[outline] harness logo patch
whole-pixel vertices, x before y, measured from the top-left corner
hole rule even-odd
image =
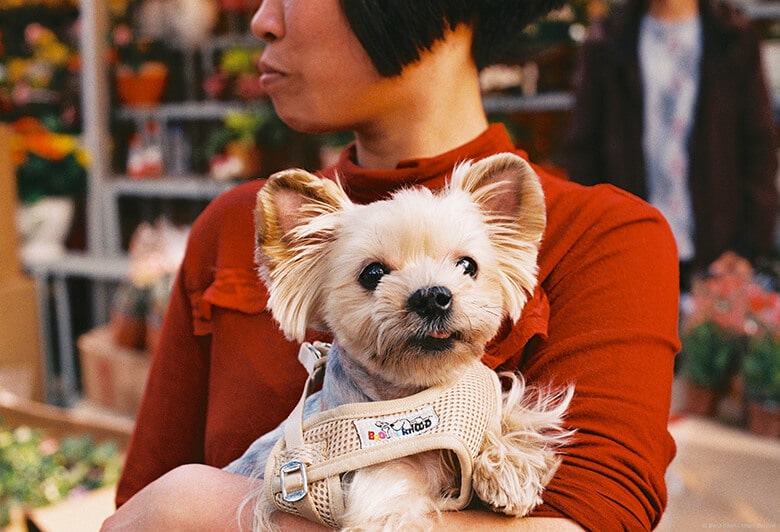
[[[402,438],[409,437],[430,431],[439,425],[439,419],[433,407],[427,406],[419,410],[401,417],[391,416],[354,420],[354,424],[357,430],[361,443],[361,449],[371,446]]]

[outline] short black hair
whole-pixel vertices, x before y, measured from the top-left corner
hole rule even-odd
[[[483,68],[499,60],[521,37],[522,31],[531,22],[564,4],[564,0],[340,0],[341,7],[351,28],[382,76],[391,77],[399,75],[405,66],[416,62],[423,51],[430,50],[434,43],[444,37],[445,33],[461,24],[466,24],[474,27],[474,41],[472,53],[478,68]]]

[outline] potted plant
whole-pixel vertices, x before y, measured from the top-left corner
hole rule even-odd
[[[174,277],[183,259],[189,227],[176,227],[165,218],[161,218],[153,225],[146,222],[141,223],[133,232],[129,245],[130,266],[128,277],[118,285],[112,304],[110,326],[114,342],[119,345],[130,348],[154,350],[167,306]]]
[[[751,293],[751,302],[750,338],[742,365],[742,373],[745,398],[747,405],[747,419],[748,427],[753,433],[775,437],[780,436],[780,294],[757,285]]]
[[[763,334],[752,339],[744,358],[742,370],[747,406],[747,417],[749,430],[754,433],[777,438],[780,434],[780,344],[772,334]]]
[[[747,338],[745,327],[748,319],[750,286],[753,282],[752,268],[746,260],[731,253],[727,253],[712,264],[708,270],[707,275],[693,280],[691,294],[683,298],[682,309],[682,345],[680,370],[685,388],[685,403],[684,408],[686,412],[701,415],[713,415],[721,398],[727,393],[732,382],[737,376]]]
[[[134,106],[151,105],[159,103],[162,98],[168,79],[168,67],[164,61],[166,54],[166,47],[162,41],[145,37],[136,37],[128,24],[120,23],[113,29],[112,34],[116,64],[115,69],[115,78],[118,97],[123,104]]]
[[[248,101],[259,100],[265,98],[266,94],[259,80],[258,60],[262,49],[254,47],[239,46],[229,48],[223,51],[215,71],[204,80],[203,88],[208,97],[214,99],[236,99]]]
[[[65,250],[64,242],[69,233],[75,210],[75,202],[86,194],[87,184],[86,167],[88,163],[86,152],[74,136],[50,131],[34,118],[26,118],[15,121],[12,156],[16,167],[17,191],[20,203],[17,220],[21,236],[21,257],[27,263],[51,262],[61,256]]]
[[[742,337],[724,329],[713,321],[707,320],[695,326],[684,335],[682,341],[682,357],[681,373],[685,381],[685,411],[692,414],[708,416],[714,415],[720,398],[727,392],[732,377],[735,373],[738,365],[743,343]]]
[[[213,132],[209,139],[205,149],[212,177],[218,180],[245,179],[260,177],[262,165],[263,149],[279,147],[285,144],[289,138],[291,131],[271,109],[264,109],[255,111],[230,111],[225,115],[223,126]]]

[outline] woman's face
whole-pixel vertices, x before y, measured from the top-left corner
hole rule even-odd
[[[312,133],[357,128],[366,123],[387,103],[394,99],[392,87],[398,83],[398,78],[390,79],[381,77],[350,28],[337,0],[263,0],[251,23],[252,32],[266,43],[261,59],[261,82],[271,98],[280,117],[294,129]]]

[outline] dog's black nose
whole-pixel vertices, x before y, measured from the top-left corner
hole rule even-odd
[[[435,286],[417,290],[408,298],[407,305],[410,310],[424,317],[431,317],[440,316],[447,312],[451,305],[452,299],[452,293],[445,287],[439,286]]]

